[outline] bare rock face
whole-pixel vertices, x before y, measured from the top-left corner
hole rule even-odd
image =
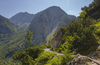
[[[81,54],[74,55],[74,57],[72,61],[66,63],[66,65],[100,65],[100,46],[97,46],[99,47],[95,50],[97,51],[92,52],[86,56],[80,55]]]
[[[51,41],[51,48],[54,48],[52,47],[56,48],[60,46],[62,42],[62,38],[63,32],[65,30],[61,29],[56,33],[56,34],[52,40]]]
[[[74,59],[71,61],[65,64],[68,65],[100,65],[100,63],[96,61],[93,59],[89,58],[89,57],[78,54],[76,55],[75,55]]]

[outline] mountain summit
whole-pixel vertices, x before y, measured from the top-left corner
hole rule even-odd
[[[11,21],[21,26],[21,25],[25,25],[23,24],[27,23],[31,22],[35,15],[34,14],[30,14],[26,12],[21,12],[19,13],[18,13],[10,18],[10,22]]]
[[[53,30],[54,29],[58,27],[59,23],[62,23],[63,22],[68,24],[73,18],[70,17],[72,16],[70,16],[64,12],[61,8],[56,6],[51,6],[53,7],[50,7],[36,14],[35,18],[33,19],[29,27],[29,29],[32,33],[33,31],[34,37],[33,35],[35,42],[33,43],[40,44],[46,40],[46,38]],[[65,20],[66,17],[68,20]]]

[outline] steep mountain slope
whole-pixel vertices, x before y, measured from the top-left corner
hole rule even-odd
[[[53,7],[50,7],[38,13],[32,21],[29,27],[29,29],[32,33],[33,31],[34,37],[35,42],[33,43],[40,44],[45,41],[46,37],[51,33],[51,31],[57,27],[58,27],[59,24],[61,22],[62,23],[63,22],[67,24],[73,19],[76,19],[76,17],[74,18],[72,17],[71,19],[71,16],[67,15],[62,9],[56,6],[51,6]],[[61,26],[59,26],[60,27],[65,26],[63,25]],[[68,18],[65,20],[63,19]]]
[[[3,17],[3,16],[0,15],[0,34],[11,34],[17,31],[17,28],[16,27],[18,26],[16,25],[8,20],[8,19]]]
[[[12,51],[8,49],[10,49],[13,48],[14,51],[15,48],[17,48],[18,45],[20,45],[19,43],[23,43],[21,42],[25,36],[25,31],[18,31],[19,28],[19,26],[9,21],[10,20],[0,15],[0,58],[2,54],[4,55],[5,53],[10,53],[9,51]],[[13,45],[17,47],[13,47]],[[8,48],[6,49],[6,48]],[[8,51],[7,50],[8,50]],[[3,52],[3,53],[2,53]]]
[[[21,26],[25,24],[29,25],[32,20],[35,16],[35,15],[27,13],[28,12],[21,12],[19,13],[18,13],[10,18],[10,22],[11,21]]]
[[[19,27],[15,24],[11,22],[6,18],[0,15],[0,41],[1,43],[9,41],[7,40],[10,39],[11,35],[12,35],[17,32]]]
[[[18,28],[19,30],[19,26],[15,24],[10,21],[8,21],[10,20],[0,15],[0,65],[10,65],[8,64],[12,65],[9,63],[12,63],[11,58],[10,60],[6,58],[8,58],[11,57],[13,54],[19,51],[21,50],[19,49],[23,49],[26,47],[23,45],[23,41],[25,41],[25,33],[27,32],[23,31],[19,31]],[[6,64],[5,63],[6,61]]]

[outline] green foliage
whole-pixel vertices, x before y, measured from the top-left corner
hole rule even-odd
[[[51,48],[51,41],[53,37],[51,36],[49,36],[48,40],[47,38],[47,43],[42,43],[42,45],[47,46],[44,48]]]
[[[45,48],[47,48],[46,43],[43,43],[39,46],[44,49]]]
[[[74,37],[70,36],[67,36],[65,40],[66,42],[60,45],[59,50],[59,51],[63,53],[65,50],[69,50],[66,52],[70,53],[71,50],[70,50],[72,46],[73,40],[74,42]]]
[[[71,61],[73,57],[72,56],[74,53],[75,55],[75,50],[71,50],[72,46],[73,47],[72,43],[74,42],[75,38],[71,36],[67,36],[65,39],[65,43],[61,44],[61,47],[60,45],[59,49],[64,55],[62,58],[63,62],[62,60],[63,64],[64,64],[69,61]]]
[[[92,25],[95,29],[94,33],[97,40],[99,40],[100,38],[100,22],[99,22],[94,25]]]
[[[90,17],[94,18],[95,19],[99,19],[100,17],[100,12],[99,14],[100,8],[100,0],[94,0],[91,4],[90,3],[88,7],[84,6],[86,7],[82,8],[83,11],[82,14],[85,10],[87,14],[86,14],[85,18],[89,16]],[[92,15],[93,14],[95,15]]]
[[[23,59],[21,65],[34,65],[35,62],[34,61],[32,57],[26,54],[26,56],[24,56],[24,61]]]
[[[23,41],[25,41],[25,34],[27,33],[25,31],[21,31],[9,36],[9,37],[7,36],[5,40],[4,37],[2,37],[3,39],[2,40],[0,40],[1,43],[2,43],[2,45],[0,45],[0,59],[1,61],[0,62],[1,64],[0,65],[5,65],[3,62],[8,63],[8,65],[14,65],[15,64],[17,65],[17,64],[21,64],[19,62],[15,61],[12,60],[10,61],[10,59],[9,59],[13,54],[15,54],[16,52],[19,52],[21,49],[25,49],[25,45],[23,44]],[[2,61],[4,61],[2,62]]]
[[[44,65],[62,65],[62,57],[54,57],[54,58],[48,61],[47,64]]]
[[[34,47],[27,48],[26,52],[31,56],[32,56],[33,59],[37,58],[39,56],[37,55],[44,51],[42,48],[36,45],[32,46]]]
[[[28,46],[32,46],[32,41],[33,43],[32,39],[33,37],[33,33],[28,30],[27,31],[26,41],[28,42],[24,43]]]
[[[84,11],[80,13],[80,17],[84,19],[87,13],[85,10]]]
[[[24,65],[33,65],[34,63],[34,59],[38,57],[40,53],[44,51],[42,48],[36,45],[35,46],[27,48],[25,51],[23,50],[19,52],[12,56],[13,59],[16,60],[21,60],[21,64]]]
[[[51,43],[46,43],[46,47],[49,48],[51,48]]]
[[[56,32],[52,35],[54,36],[58,33]]]
[[[61,56],[57,56],[56,54],[49,52],[42,52],[44,51],[43,48],[50,48],[51,45],[50,44],[51,40],[49,40],[49,43],[43,44],[40,46],[35,45],[35,46],[27,48],[26,50],[21,50],[19,53],[18,51],[21,49],[25,49],[25,47],[23,43],[22,44],[23,40],[27,45],[27,46],[31,46],[33,41],[31,40],[33,36],[33,34],[28,30],[27,29],[26,43],[25,40],[25,31],[21,32],[18,30],[18,26],[12,23],[7,19],[1,16],[0,15],[0,20],[4,21],[2,22],[0,22],[0,28],[3,27],[3,29],[7,29],[5,33],[2,33],[2,31],[0,31],[1,32],[0,35],[0,65],[19,65],[21,59],[21,65],[53,65],[63,65],[67,62],[72,60],[72,54],[75,54],[75,50],[77,53],[86,54],[87,54],[96,49],[98,44],[97,42],[100,38],[100,23],[99,21],[96,25],[95,23],[97,22],[90,18],[87,18],[88,16],[93,18],[96,19],[100,18],[100,14],[98,13],[100,10],[100,0],[95,0],[88,6],[90,7],[85,7],[82,9],[83,11],[80,15],[80,17],[83,19],[79,19],[76,21],[74,20],[68,25],[64,28],[63,29],[64,34],[62,38],[62,39],[64,43],[58,48],[57,49],[58,51],[63,53],[65,55]],[[68,21],[68,17],[62,17],[62,19],[59,25],[60,26],[64,27],[67,19]],[[20,60],[18,61],[14,61],[11,59],[8,58],[10,57],[11,55],[14,60]],[[100,49],[96,51],[97,54],[100,50]],[[15,52],[16,54],[12,56]],[[70,18],[69,21],[71,20]],[[55,32],[55,34],[54,37],[56,34]],[[56,50],[55,47],[54,49]],[[9,59],[4,59],[7,58]],[[18,53],[16,53],[17,51]],[[17,32],[18,31],[20,32]]]
[[[15,61],[12,59],[0,59],[0,65],[20,65],[20,61]]]
[[[45,51],[41,53],[38,58],[35,59],[36,63],[34,64],[38,65],[42,65],[47,63],[47,61],[51,60],[54,56],[55,54],[54,53],[46,52]]]
[[[69,25],[66,26],[64,35],[63,36],[64,41],[66,41],[67,37],[70,36],[74,37],[74,39],[73,44],[72,42],[73,47],[71,47],[72,52],[75,48],[76,50],[76,52],[83,54],[87,54],[95,49],[94,47],[98,45],[97,41],[93,33],[94,33],[94,27],[90,25],[92,25],[96,23],[93,19],[89,18],[87,18],[83,20],[72,21]],[[94,48],[91,48],[92,47]]]
[[[22,50],[11,57],[15,60],[17,60],[15,59],[19,60],[23,58],[25,56],[26,52],[23,50]]]

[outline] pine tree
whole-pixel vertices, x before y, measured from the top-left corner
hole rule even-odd
[[[27,29],[26,41],[26,43],[25,43],[28,47],[31,46],[32,46],[33,40],[32,42],[33,34],[33,33],[28,30]]]

